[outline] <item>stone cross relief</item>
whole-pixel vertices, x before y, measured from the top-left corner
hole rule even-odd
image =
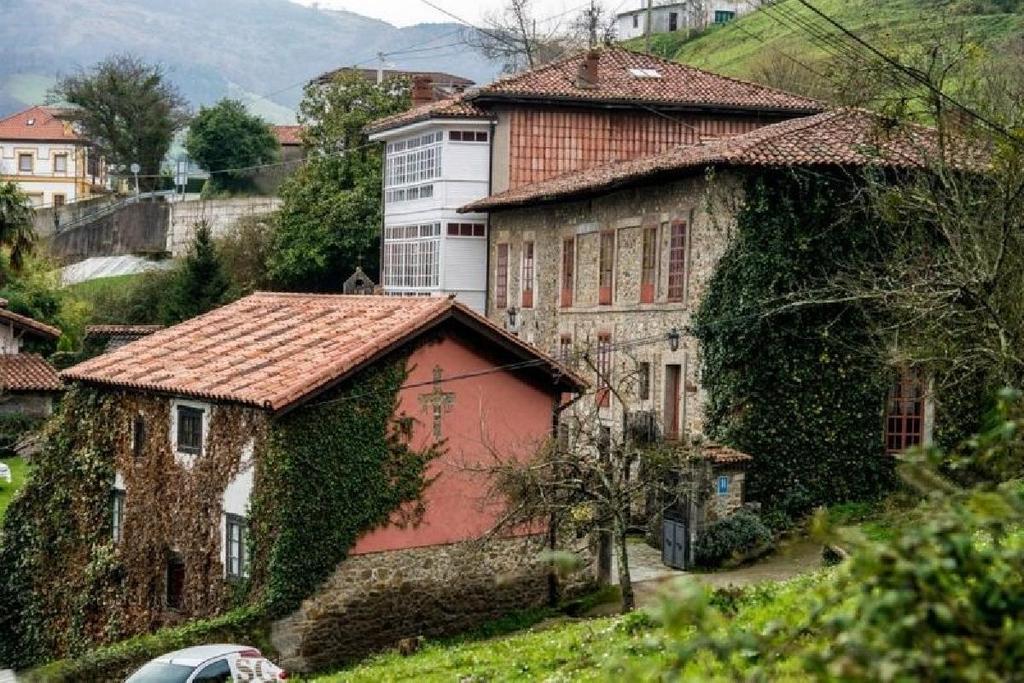
[[[450,413],[454,406],[455,398],[454,392],[445,392],[442,387],[442,378],[443,370],[439,365],[433,369],[433,388],[431,393],[419,395],[419,401],[424,411],[431,409],[433,416],[433,434],[436,439],[440,439],[442,435],[442,418],[445,413]]]

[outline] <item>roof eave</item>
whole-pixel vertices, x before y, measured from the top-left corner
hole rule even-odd
[[[478,116],[456,115],[449,116],[434,114],[429,114],[393,125],[386,125],[379,127],[368,126],[365,130],[370,141],[374,142],[381,141],[394,136],[415,131],[433,124],[457,124],[461,122],[472,123],[493,123],[496,119],[491,116]]]
[[[501,93],[482,91],[468,99],[475,104],[519,104],[569,106],[592,108],[621,109],[651,108],[680,113],[747,114],[751,113],[777,116],[808,116],[824,112],[828,108],[824,105],[810,107],[793,107],[746,105],[734,105],[718,103],[709,104],[696,102],[691,103],[629,98],[589,98],[584,95],[576,96],[562,96]]]

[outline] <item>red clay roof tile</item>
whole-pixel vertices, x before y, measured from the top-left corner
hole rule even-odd
[[[301,125],[276,125],[271,128],[279,144],[284,146],[302,145],[301,135],[303,128]]]
[[[701,144],[681,146],[660,154],[624,162],[616,162],[582,172],[576,172],[518,188],[477,201],[461,208],[460,212],[494,211],[605,193],[648,179],[711,166],[785,167],[802,166],[883,166],[893,168],[922,168],[928,164],[938,149],[935,131],[921,126],[894,126],[891,121],[868,111],[856,109],[841,109],[765,126],[737,136],[712,140]],[[980,152],[973,159],[965,157],[965,164],[978,165],[982,164]]]
[[[470,102],[465,94],[460,94],[455,96],[417,106],[407,111],[377,120],[366,127],[366,133],[373,134],[405,126],[431,119],[470,119],[489,120],[493,118],[491,114]]]
[[[64,387],[56,369],[38,354],[18,353],[16,354],[0,354],[0,390],[13,392],[30,391],[61,391]]]
[[[257,293],[198,317],[166,329],[65,370],[61,375],[66,379],[254,405],[278,412],[345,376],[451,314],[464,316],[533,358],[571,386],[582,387],[586,381],[450,298],[404,298],[400,297]]]
[[[71,123],[58,117],[61,112],[59,108],[39,106],[35,106],[0,120],[0,140],[51,141],[79,141],[83,139],[74,131]]]
[[[62,331],[57,328],[13,312],[5,308],[0,308],[0,321],[5,321],[16,327],[19,327],[33,334],[46,338],[57,339],[62,335]]]

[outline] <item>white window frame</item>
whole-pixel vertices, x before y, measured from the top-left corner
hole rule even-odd
[[[440,287],[442,224],[438,221],[427,223],[392,225],[385,226],[382,283],[385,289],[405,291],[435,289]]]
[[[121,543],[123,539],[124,523],[124,515],[126,496],[125,490],[120,488],[112,488],[111,505],[112,539],[115,544]]]
[[[207,403],[183,399],[171,399],[170,441],[172,450],[175,454],[176,461],[183,466],[190,467],[196,459],[206,452],[208,439],[212,406]],[[202,411],[202,444],[199,454],[183,452],[179,450],[178,441],[178,407],[192,408]]]
[[[234,580],[243,580],[250,577],[250,559],[247,547],[249,524],[247,517],[230,513],[224,513],[224,570],[226,578]],[[232,545],[237,543],[238,556],[234,558],[232,554]],[[232,529],[238,529],[238,536],[237,540],[232,539]]]

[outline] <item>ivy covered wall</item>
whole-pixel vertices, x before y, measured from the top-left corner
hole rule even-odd
[[[707,429],[710,435],[756,457],[749,468],[747,498],[786,514],[800,514],[814,505],[877,495],[892,483],[891,463],[883,449],[883,410],[892,375],[884,360],[873,353],[877,348],[862,309],[848,304],[795,305],[793,294],[818,287],[851,260],[851,255],[878,252],[889,238],[879,222],[858,207],[856,182],[850,176],[803,172],[751,174],[745,178],[745,201],[736,218],[735,238],[721,261],[697,314],[694,330],[703,347],[703,383],[707,391]]]

